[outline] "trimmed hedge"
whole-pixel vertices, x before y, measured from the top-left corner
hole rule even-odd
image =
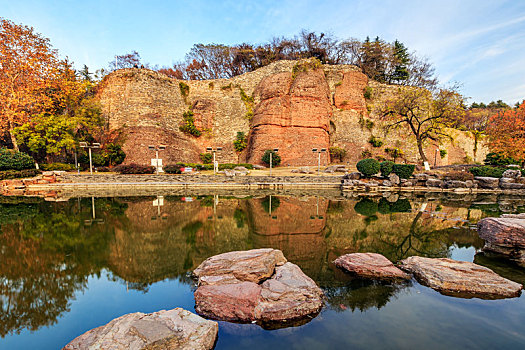
[[[113,168],[114,171],[119,173],[122,174],[153,174],[155,171],[155,167],[151,166],[146,166],[132,163],[132,164],[123,165],[119,165]]]
[[[213,170],[213,164],[208,164],[188,163],[184,163],[180,162],[170,166],[189,167],[190,167],[200,171],[203,170]],[[234,169],[235,167],[242,166],[250,170],[254,169],[253,168],[253,164],[241,163],[237,164],[233,163],[220,163],[219,166],[219,170],[230,169]],[[162,168],[167,172],[166,167]]]
[[[402,179],[409,179],[413,174],[415,169],[415,165],[411,164],[394,164],[393,167],[392,172],[399,176]]]
[[[180,165],[167,165],[163,167],[164,172],[168,174],[181,174],[181,170],[182,166]]]
[[[368,158],[360,161],[356,164],[357,170],[361,173],[366,177],[370,177],[380,172],[380,164],[376,159]]]
[[[28,178],[33,177],[42,173],[42,171],[37,169],[25,169],[23,170],[10,170],[0,171],[0,180],[10,179],[21,178]]]
[[[72,171],[76,169],[74,165],[73,164],[59,163],[51,163],[47,164],[39,164],[40,169],[41,169],[45,171]]]
[[[35,163],[32,157],[27,154],[22,152],[18,152],[4,148],[0,149],[0,171],[5,170],[14,170],[35,169]]]
[[[393,170],[393,166],[395,163],[391,161],[384,161],[380,163],[380,168],[381,176],[383,177],[387,177],[391,174]]]
[[[507,169],[506,168],[489,166],[481,166],[479,167],[474,167],[469,169],[470,173],[477,177],[490,177],[501,178],[503,174]]]

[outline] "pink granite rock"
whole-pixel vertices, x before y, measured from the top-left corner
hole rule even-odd
[[[410,275],[409,275],[393,265],[387,258],[380,254],[374,253],[351,253],[339,257],[333,262],[336,266],[356,275],[364,278],[388,280],[399,279],[411,279]]]

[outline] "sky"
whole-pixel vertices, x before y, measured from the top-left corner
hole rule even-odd
[[[525,0],[275,0],[235,0],[150,0],[146,1],[96,0],[85,1],[69,0],[0,0],[0,17],[34,27],[36,31],[49,38],[62,57],[68,56],[79,69],[85,64],[93,71],[107,65],[117,55],[138,51],[143,61],[154,65],[169,66],[182,59],[195,43],[237,44],[242,42],[263,43],[275,36],[294,36],[304,29],[312,31],[329,33],[340,39],[378,37],[390,42],[398,39],[419,56],[428,58],[436,69],[437,75],[442,85],[461,84],[461,92],[472,101],[488,103],[499,98],[512,105],[525,99]]]

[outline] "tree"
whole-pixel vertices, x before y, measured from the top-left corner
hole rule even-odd
[[[523,102],[516,110],[506,109],[508,110],[501,111],[491,117],[488,123],[487,130],[489,137],[489,145],[492,151],[500,153],[504,156],[524,161],[525,157],[525,105]]]
[[[136,51],[131,51],[133,52],[121,55],[117,55],[114,60],[113,60],[109,62],[110,71],[113,71],[119,69],[138,67],[141,65],[141,61],[139,53]]]
[[[404,44],[396,40],[393,45],[393,51],[394,65],[393,72],[389,77],[390,82],[395,82],[400,83],[400,82],[408,80],[409,76],[408,66],[410,63],[410,59],[408,51]]]
[[[0,87],[0,131],[9,133],[11,142],[14,148],[18,150],[18,145],[14,133],[14,129],[28,120],[31,114],[41,112],[49,107],[53,97],[50,89],[50,83],[54,81],[58,68],[57,50],[52,48],[48,39],[35,32],[32,27],[16,24],[0,17]]]
[[[386,127],[387,131],[394,128],[408,128],[415,138],[419,153],[423,161],[427,161],[427,157],[424,153],[424,145],[428,140],[439,141],[443,138],[448,138],[447,127],[451,127],[464,113],[464,98],[453,89],[441,89],[433,93],[429,90],[418,88],[399,88],[397,93],[389,100],[385,103],[380,112],[383,119],[388,123]]]

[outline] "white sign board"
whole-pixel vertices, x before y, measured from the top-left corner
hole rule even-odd
[[[426,160],[424,163],[424,168],[426,171],[430,171],[431,170],[428,162]]]
[[[157,199],[153,200],[153,206],[163,206],[164,203],[163,202],[164,199],[163,196],[158,196]]]
[[[160,172],[163,172],[162,165],[162,159],[158,159],[154,158],[155,159],[151,159],[151,166],[158,168],[159,173]]]

